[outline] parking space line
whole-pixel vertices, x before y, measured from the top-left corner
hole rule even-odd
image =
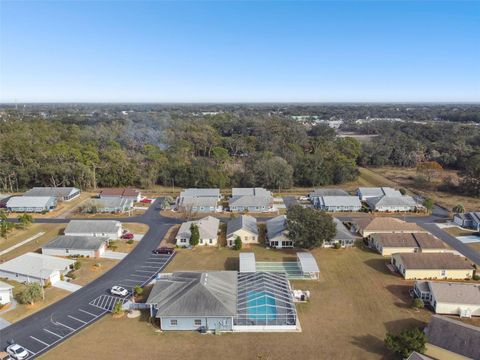
[[[65,327],[66,328],[70,329],[72,331],[76,331],[76,330],[68,326],[57,321],[57,322],[54,323],[57,324],[58,324]]]
[[[22,344],[22,347],[26,350],[31,354],[33,355],[31,356],[35,356],[37,353],[30,350],[24,346]]]
[[[132,274],[128,276],[142,277],[143,278],[148,277],[148,275],[142,275]]]
[[[139,265],[139,267],[146,268],[151,268],[158,269],[158,268],[157,266],[143,265]]]
[[[89,312],[79,308],[78,310],[89,315],[93,316],[95,318],[98,316],[96,315],[95,315]]]
[[[150,271],[144,270],[136,270],[134,271],[139,272],[150,273],[151,274],[152,273],[151,269]]]
[[[47,329],[43,328],[43,330],[55,336],[56,336],[61,339],[64,337],[62,336],[61,336],[52,331],[51,331]]]
[[[84,324],[86,324],[88,323],[75,317],[70,315],[66,315],[69,317]]]
[[[128,279],[123,279],[122,281],[137,282],[137,284],[139,280],[132,279],[134,280],[130,279],[126,278]]]
[[[49,346],[51,345],[33,336],[28,336],[31,338],[44,345],[48,347]]]

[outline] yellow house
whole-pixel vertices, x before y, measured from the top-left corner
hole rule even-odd
[[[426,349],[424,354],[438,360],[457,360],[480,359],[480,328],[463,322],[439,315],[433,315],[428,325],[424,331],[427,337]]]
[[[228,247],[233,247],[235,240],[238,236],[240,238],[243,244],[258,244],[258,229],[256,221],[254,217],[247,215],[243,215],[234,218],[229,221],[227,225],[227,230],[226,239]]]
[[[427,231],[416,224],[407,222],[401,220],[396,218],[382,217],[371,217],[367,218],[360,218],[355,220],[353,224],[353,228],[361,235],[365,238],[372,234],[377,233],[427,233]]]
[[[396,253],[392,255],[391,262],[402,276],[406,279],[469,279],[473,277],[474,269],[468,260],[460,256],[449,253]]]
[[[428,233],[376,233],[369,236],[369,243],[370,247],[376,250],[384,256],[390,256],[395,253],[435,252],[452,252],[445,244],[445,243],[432,235]]]

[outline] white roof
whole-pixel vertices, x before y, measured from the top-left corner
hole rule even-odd
[[[359,191],[361,196],[377,197],[382,196],[401,196],[402,194],[397,190],[390,187],[359,187],[358,190]]]
[[[34,253],[30,252],[13,259],[4,263],[0,264],[0,270],[32,277],[47,279],[54,271],[63,270],[75,263],[75,261],[42,254]]]
[[[253,252],[245,252],[239,254],[239,264],[240,272],[244,273],[245,272],[256,272],[256,267],[255,256]]]
[[[64,234],[78,234],[101,233],[117,233],[121,227],[121,222],[114,220],[71,220],[65,229]]]
[[[46,207],[52,199],[54,197],[44,196],[16,196],[11,198],[7,201],[6,206],[7,208],[28,207]]]
[[[190,238],[191,234],[190,229],[192,223],[196,224],[198,227],[201,239],[217,238],[220,222],[217,218],[210,216],[194,221],[183,222],[181,226],[176,237],[177,238]]]
[[[300,262],[300,266],[303,272],[306,273],[317,273],[320,271],[316,261],[312,254],[309,252],[298,252],[297,255],[298,261]]]
[[[180,193],[180,197],[190,196],[197,197],[220,197],[220,190],[217,188],[188,188],[190,189],[186,189]]]
[[[25,196],[45,196],[62,197],[66,197],[71,195],[76,192],[80,192],[80,189],[73,187],[33,187],[33,188],[27,191],[24,195]]]
[[[320,197],[320,204],[330,207],[328,206],[350,206],[361,207],[361,203],[358,197],[356,196],[324,196]]]

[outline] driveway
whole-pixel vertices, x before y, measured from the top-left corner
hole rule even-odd
[[[74,292],[79,290],[83,287],[82,286],[65,281],[58,281],[51,285],[54,287],[62,289],[70,292]]]
[[[110,251],[105,251],[100,257],[109,259],[118,260],[122,260],[129,254],[127,253]]]
[[[2,318],[0,318],[0,329],[3,329],[9,326],[10,324],[11,323],[6,320]]]
[[[149,230],[144,237],[132,251],[110,271],[66,297],[51,305],[31,315],[0,330],[0,349],[6,348],[8,340],[13,339],[27,349],[31,354],[30,358],[38,356],[42,354],[108,313],[109,309],[103,299],[113,285],[122,285],[131,291],[136,284],[147,284],[165,267],[172,258],[171,256],[156,256],[151,253],[152,249],[157,247],[171,226],[181,222],[177,220],[163,217],[155,209],[154,203],[149,210],[140,216],[115,219],[124,222],[139,222],[149,225]],[[64,223],[69,220],[62,219],[36,219],[36,222],[53,223]]]

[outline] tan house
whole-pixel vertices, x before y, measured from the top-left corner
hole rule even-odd
[[[233,247],[235,240],[238,236],[240,238],[243,244],[254,244],[258,243],[258,229],[256,220],[254,217],[247,215],[243,215],[234,218],[229,221],[227,225],[227,229],[226,238],[228,247]]]
[[[392,255],[391,262],[402,276],[406,279],[469,279],[473,277],[474,268],[466,258],[450,253],[396,253]]]
[[[378,217],[371,217],[369,218],[363,218],[355,219],[353,223],[353,229],[365,238],[372,234],[377,233],[427,233],[427,231],[421,227],[414,223],[406,222],[396,218]]]
[[[434,252],[434,253],[441,252],[451,252],[444,242],[429,233],[377,233],[369,235],[369,243],[370,247],[376,250],[384,256],[389,256],[395,253],[412,253],[421,252],[425,253]]]

